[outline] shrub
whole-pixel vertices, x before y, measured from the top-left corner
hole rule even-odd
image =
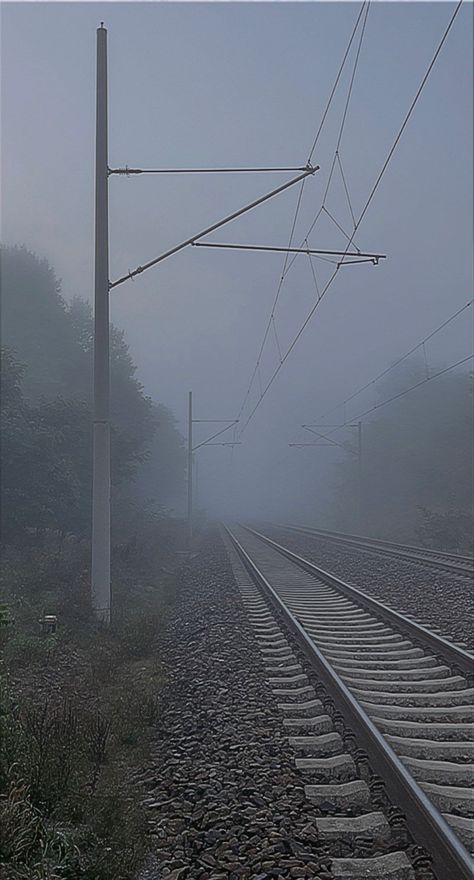
[[[71,836],[52,827],[48,827],[40,813],[32,803],[27,785],[20,779],[12,778],[6,792],[0,796],[0,859],[3,880],[61,880],[67,875],[63,872],[71,862],[75,860],[78,852]]]
[[[23,766],[23,773],[28,780],[32,801],[46,816],[50,815],[63,799],[68,791],[70,784],[79,773],[83,759],[81,745],[81,734],[77,710],[66,700],[55,706],[46,701],[39,705],[28,704],[16,710],[16,719],[22,735],[21,748],[19,759]]]
[[[89,671],[92,687],[97,688],[101,685],[108,684],[112,681],[116,673],[120,660],[120,650],[117,644],[109,640],[101,640],[100,638],[95,640],[89,651]]]
[[[5,658],[7,665],[19,667],[27,667],[47,664],[51,661],[57,646],[57,638],[50,636],[19,635],[10,639],[7,643],[5,649]]]
[[[468,553],[472,553],[472,516],[467,512],[456,510],[450,510],[443,512],[431,510],[419,505],[418,509],[421,522],[416,531],[422,545],[427,547]]]
[[[157,614],[148,614],[142,613],[134,616],[117,627],[117,633],[124,653],[130,657],[135,658],[141,658],[149,656],[152,652],[154,648],[159,624],[159,618]]]

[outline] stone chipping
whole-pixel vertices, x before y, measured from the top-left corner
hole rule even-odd
[[[464,643],[474,651],[474,591],[472,579],[416,562],[393,558],[336,543],[321,537],[312,537],[276,527],[260,529],[274,540],[281,543],[300,555],[397,610],[436,630],[451,641]]]
[[[319,837],[316,818],[338,814],[338,805],[325,799],[317,805],[305,790],[308,782],[297,768],[295,758],[303,756],[294,735],[305,731],[288,730],[284,723],[283,701],[271,691],[289,684],[288,675],[281,685],[269,685],[263,657],[237,589],[223,543],[214,530],[202,544],[199,553],[187,565],[182,590],[160,640],[166,681],[161,696],[161,716],[155,735],[150,765],[139,776],[148,791],[145,801],[154,854],[149,866],[138,880],[241,880],[263,880],[291,878],[314,878],[330,880],[337,865],[333,856],[340,856],[340,877],[345,870],[344,859],[395,856],[401,839],[381,839],[377,849],[367,843],[367,835],[342,834],[335,848]],[[281,660],[274,655],[276,677]],[[298,662],[296,676],[304,673]],[[361,813],[355,804],[352,813]],[[350,803],[345,815],[351,815]]]

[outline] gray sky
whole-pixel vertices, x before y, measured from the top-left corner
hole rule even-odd
[[[93,230],[95,29],[103,18],[109,32],[110,165],[149,166],[304,165],[359,8],[354,3],[4,3],[2,9],[2,241],[25,244],[49,260],[62,280],[63,295],[91,298],[93,283]],[[288,442],[298,435],[298,427],[372,377],[472,297],[472,4],[466,3],[455,23],[407,129],[356,238],[359,247],[389,255],[378,268],[363,264],[341,270],[245,433],[245,445],[234,452],[233,481],[257,508],[293,490],[296,505],[303,470]],[[184,431],[188,389],[193,389],[198,418],[235,418],[245,393],[282,269],[282,256],[190,248],[111,293],[112,320],[125,330],[146,392],[173,409]],[[355,214],[360,212],[453,10],[453,3],[372,3],[340,151]],[[112,178],[110,189],[111,279],[133,268],[282,182],[285,175]],[[212,235],[214,241],[286,245],[297,195],[297,187]],[[296,236],[299,244],[319,206],[335,148],[352,64],[348,65],[313,159],[322,168],[305,187]],[[307,256],[300,256],[283,286],[276,315],[279,342],[284,351],[315,301],[315,288]],[[471,325],[468,312],[431,343],[427,353],[434,363],[449,363],[471,353]],[[201,452],[200,467],[207,499],[219,505],[229,488],[229,450],[216,447]],[[310,238],[312,247],[342,248],[346,239],[324,216]],[[350,216],[340,177],[336,176],[326,204],[344,228],[350,229]],[[264,387],[279,359],[275,339],[270,335],[261,366],[261,382]],[[285,462],[285,482],[274,480],[275,464]],[[314,263],[321,283],[327,278],[328,264]],[[248,401],[250,407],[260,394],[258,378]],[[321,449],[318,468],[333,460]]]

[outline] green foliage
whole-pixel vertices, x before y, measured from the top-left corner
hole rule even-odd
[[[123,743],[123,732],[129,724],[129,710],[120,713],[117,706],[109,707],[113,714],[109,718],[96,708],[82,709],[66,700],[56,704],[45,701],[20,705],[6,698],[4,690],[1,704],[0,781],[0,869],[2,878],[61,878],[65,880],[107,880],[111,877],[130,880],[144,856],[146,841],[146,823],[142,809],[125,786],[121,769],[107,766],[108,754],[113,739]],[[144,722],[139,715],[135,715],[135,729],[139,738]]]
[[[1,248],[1,273],[3,304],[3,340],[1,382],[2,557],[0,587],[9,604],[0,608],[4,674],[0,692],[0,875],[11,880],[132,880],[143,857],[146,840],[146,818],[125,778],[135,753],[146,741],[147,728],[157,720],[160,674],[154,651],[156,630],[162,615],[161,607],[171,595],[170,578],[163,573],[175,535],[165,524],[160,510],[183,489],[184,447],[171,413],[144,395],[122,331],[111,329],[111,379],[113,536],[114,626],[108,633],[93,625],[90,609],[90,543],[93,327],[90,306],[79,300],[65,302],[52,267],[24,248]],[[45,612],[57,614],[59,627],[55,637],[38,636],[38,620]],[[16,626],[3,625],[11,613]]]
[[[435,549],[441,548],[468,554],[472,554],[473,548],[472,518],[465,512],[454,510],[449,510],[442,513],[425,508],[420,506],[419,510],[421,519],[421,523],[417,530],[417,534],[423,546]]]
[[[52,636],[39,636],[20,634],[10,639],[9,639],[4,652],[5,659],[8,664],[19,668],[24,667],[29,667],[33,665],[46,665],[52,661],[57,644],[56,639]]]
[[[160,718],[159,698],[162,674],[156,651],[156,632],[177,586],[169,554],[161,550],[165,534],[172,544],[172,528],[158,519],[127,549],[127,543],[113,552],[116,583],[114,626],[107,630],[95,626],[85,617],[81,626],[76,622],[84,581],[82,569],[88,543],[64,540],[56,554],[57,542],[52,535],[39,544],[33,539],[22,548],[9,547],[2,574],[16,622],[14,632],[5,647],[0,697],[0,875],[13,880],[131,880],[136,877],[147,846],[146,812],[136,800],[140,793],[128,781],[130,769],[146,760],[150,727]],[[58,613],[59,629],[54,639],[37,635],[38,619],[44,611]],[[54,645],[54,660],[47,661],[41,648]]]
[[[67,378],[64,373],[74,341],[73,329],[68,318],[67,307],[60,293],[60,285],[47,261],[38,258],[24,247],[2,247],[0,253],[1,263],[2,315],[2,344],[13,350],[16,358],[24,365],[25,396],[30,400],[37,402],[43,397],[51,399],[59,395],[67,396]]]
[[[131,658],[138,658],[150,656],[156,644],[156,638],[159,626],[159,619],[157,615],[143,612],[134,615],[126,620],[118,629],[121,645],[124,652]]]
[[[92,416],[89,406],[77,399],[44,401],[34,407],[23,398],[20,383],[22,372],[9,351],[2,349],[2,405],[1,418],[2,440],[1,454],[2,476],[2,515],[4,540],[26,529],[54,529],[62,533],[87,534],[90,527],[90,516],[92,477]],[[112,484],[117,492],[124,483],[131,480],[143,456],[135,439],[112,428]]]
[[[183,444],[183,440],[177,428],[174,416],[168,408],[160,404],[153,403],[151,411],[151,417],[153,421],[154,432],[149,442],[149,454],[137,471],[136,484],[137,491],[140,497],[170,504],[178,501],[183,488],[183,482],[186,464],[186,452]]]
[[[101,685],[107,685],[112,681],[116,672],[117,666],[120,661],[120,650],[118,644],[114,641],[110,639],[101,639],[92,644],[88,653],[88,661],[91,687],[95,689],[99,689]]]
[[[14,617],[10,607],[5,604],[0,604],[0,649],[6,643],[11,634],[14,622]]]
[[[379,416],[363,423],[362,494],[362,521],[359,520],[359,467],[356,457],[348,455],[341,465],[336,514],[334,524],[343,530],[365,532],[413,542],[419,540],[418,529],[422,529],[429,541],[428,533],[447,543],[438,546],[455,546],[466,530],[466,523],[472,520],[473,448],[472,415],[472,377],[462,373],[448,373],[401,397],[382,410]],[[426,378],[426,365],[413,359],[407,362],[377,386],[377,399],[382,402]],[[439,515],[444,527],[437,529],[436,524]],[[432,511],[432,516],[420,514],[421,509]],[[363,401],[357,403],[363,409]]]
[[[68,866],[77,861],[78,849],[68,835],[57,828],[48,826],[38,810],[33,806],[27,785],[13,776],[6,790],[0,797],[0,863],[2,872],[1,876],[7,880],[62,880],[67,876]]]
[[[14,622],[14,618],[12,616],[11,611],[8,605],[0,603],[0,628],[5,628],[9,626]]]
[[[24,247],[1,247],[2,316],[2,340],[6,350],[2,360],[2,401],[5,412],[3,428],[6,438],[2,459],[2,474],[11,474],[5,502],[11,532],[29,526],[44,528],[60,528],[78,535],[86,533],[90,518],[93,363],[93,321],[89,304],[79,299],[66,303],[52,268]],[[128,503],[130,496],[160,504],[174,501],[184,487],[184,444],[169,410],[153,403],[144,393],[122,331],[111,327],[111,351],[112,489],[115,495],[115,506]],[[146,469],[141,477],[139,471],[146,461]]]

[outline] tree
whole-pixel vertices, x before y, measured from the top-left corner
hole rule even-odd
[[[35,403],[42,397],[52,398],[66,391],[64,371],[74,345],[73,329],[69,320],[66,305],[60,293],[60,285],[50,265],[23,247],[1,247],[0,258],[2,309],[2,341],[15,355],[19,362],[24,365],[23,390],[25,397]]]
[[[1,247],[3,341],[8,350],[4,356],[4,470],[7,462],[12,481],[4,473],[4,490],[9,493],[6,506],[16,511],[17,524],[56,527],[82,534],[88,532],[91,512],[91,494],[93,355],[93,320],[90,305],[75,297],[69,304],[62,298],[60,285],[51,266],[23,247]],[[119,497],[122,513],[128,503],[141,504],[148,498],[161,505],[176,497],[184,482],[184,457],[182,441],[170,410],[152,402],[143,392],[123,331],[111,326],[111,431],[112,493],[117,506]],[[31,503],[30,515],[26,509],[28,496]]]
[[[2,400],[1,423],[1,458],[2,488],[1,507],[3,540],[16,536],[27,528],[41,529],[62,527],[60,508],[74,508],[76,503],[76,486],[68,462],[58,457],[55,433],[38,408],[32,407],[24,400],[20,383],[23,370],[15,361],[11,352],[1,349]]]
[[[145,499],[149,499],[160,506],[174,506],[178,501],[184,489],[184,480],[186,460],[186,453],[183,439],[177,428],[173,413],[166,407],[160,404],[152,404],[152,415],[154,432],[149,445],[149,453],[142,465],[137,471],[135,486],[138,494]]]
[[[472,515],[473,442],[472,423],[472,377],[464,373],[447,373],[390,403],[371,421],[363,422],[363,528],[366,532],[413,540],[419,537],[417,530],[430,521],[433,526],[437,514],[444,516],[451,512],[449,530],[451,542],[454,522],[463,523]],[[338,496],[340,527],[347,529],[361,527],[357,520],[357,461],[348,456],[340,465]],[[425,364],[414,359],[406,363],[377,387],[380,402],[402,393],[427,377]]]
[[[18,365],[10,352],[2,348],[1,353],[2,379],[1,448],[3,536],[18,535],[26,529],[53,529],[63,533],[87,535],[90,530],[92,483],[92,412],[83,401],[58,398],[33,406],[24,399],[21,387],[23,368]],[[113,495],[121,491],[122,487],[131,481],[142,458],[134,441],[114,428],[112,434],[112,479]]]

